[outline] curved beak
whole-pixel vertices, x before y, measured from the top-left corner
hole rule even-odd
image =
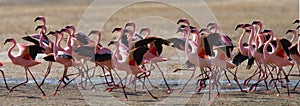
[[[239,24],[235,27],[235,31],[239,28],[240,28],[245,25],[243,24]]]
[[[4,45],[8,42],[12,41],[10,40],[12,39],[6,39],[4,43]]]
[[[115,43],[117,41],[110,41],[108,45],[109,46]]]
[[[299,25],[300,21],[300,20],[296,20],[292,23],[294,24],[298,23]]]
[[[91,32],[87,35],[89,36],[93,34],[98,34],[100,32],[97,30],[94,30],[90,31]]]

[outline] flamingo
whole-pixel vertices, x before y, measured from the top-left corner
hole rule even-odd
[[[299,44],[300,40],[300,37],[298,37],[298,39],[297,43],[293,46],[292,46],[290,50],[289,49],[291,60],[292,58],[293,62],[294,60],[297,65],[298,70],[299,72],[299,76],[300,74],[300,66],[299,68],[300,60],[300,51],[299,53],[300,48]],[[300,79],[295,86],[292,90],[295,90],[297,87],[300,81]]]
[[[55,91],[52,95],[53,96],[55,96],[61,83],[64,79],[66,76],[66,72],[67,74],[68,67],[74,66],[78,66],[83,65],[80,62],[76,61],[74,61],[72,56],[69,54],[63,51],[57,51],[57,45],[60,45],[56,42],[58,41],[58,37],[56,36],[58,36],[57,32],[54,32],[52,31],[50,32],[46,35],[50,35],[50,34],[54,36],[55,38],[54,46],[53,51],[55,61],[63,65],[64,67],[63,75],[60,79],[59,81],[59,85],[57,87]]]
[[[289,66],[289,65],[293,66],[294,64],[294,62],[293,61],[289,61],[289,60],[282,57],[278,56],[277,55],[273,53],[269,53],[267,50],[267,46],[270,45],[270,44],[272,40],[274,35],[272,31],[273,30],[264,30],[263,33],[265,33],[270,34],[271,38],[267,41],[263,48],[263,52],[264,58],[267,63],[271,63],[275,65],[279,68],[279,72],[277,73],[281,73],[281,70],[282,72],[284,66]],[[288,92],[288,96],[289,98],[290,94],[288,86],[288,82],[289,82],[286,76],[286,84]],[[280,39],[277,39],[277,43],[279,40]],[[276,46],[283,46],[279,44],[279,45]],[[279,90],[278,93],[277,95],[279,95]]]
[[[122,35],[120,35],[117,39],[117,41],[112,41],[108,44],[111,45],[111,44],[115,45],[115,49],[112,55],[112,61],[114,65],[115,70],[116,69],[125,71],[127,74],[125,77],[126,79],[129,73],[130,74],[134,75],[145,87],[153,99],[157,99],[157,97],[156,97],[149,91],[147,87],[144,83],[137,75],[137,74],[141,73],[145,73],[146,71],[140,67],[138,66],[142,63],[143,57],[146,52],[149,48],[148,48],[144,46],[136,48],[135,48],[131,50],[130,51],[128,55],[124,55],[124,54],[119,52],[122,52],[118,49],[120,45],[120,40]],[[127,97],[125,92],[124,91],[125,96],[125,100],[127,100]],[[119,56],[116,55],[119,54]],[[123,80],[119,81],[122,82],[122,81]],[[120,58],[118,57],[121,56]]]
[[[192,41],[191,42],[188,38],[190,34],[189,34],[190,32],[188,27],[186,27],[182,29],[179,30],[182,31],[185,37],[186,37],[185,42],[185,50],[184,50],[188,59],[191,63],[195,64],[195,67],[190,71],[194,71],[193,72],[189,79],[188,80],[179,91],[179,93],[181,93],[190,80],[193,78],[196,68],[196,66],[200,67],[200,69],[206,73],[204,70],[204,68],[209,68],[209,70],[212,65],[211,61],[207,58],[205,58],[205,52],[203,53],[201,53],[200,57],[198,53],[198,52],[206,49],[202,48],[205,46],[201,46],[197,47],[196,43]],[[190,44],[192,49],[190,50],[188,50],[188,44]],[[200,40],[199,44],[204,45],[201,43],[205,43],[204,42]]]
[[[31,72],[29,68],[30,67],[40,64],[41,62],[36,61],[32,58],[34,57],[38,54],[36,53],[42,52],[44,49],[38,46],[34,45],[17,44],[14,38],[10,38],[5,40],[4,45],[8,42],[12,42],[14,44],[9,48],[8,52],[8,56],[12,62],[13,64],[18,65],[24,67],[26,79],[26,81],[15,86],[10,89],[10,92],[12,92],[15,88],[28,82],[28,79],[27,72],[29,72],[37,86],[39,88],[43,95],[42,98],[45,98],[46,96],[46,95],[35,79],[35,78]],[[11,52],[15,48],[16,44],[18,46],[19,52],[16,56],[13,56]]]
[[[0,69],[0,71],[3,77],[4,82],[6,86],[7,90],[11,90],[10,89],[7,84],[3,70]],[[4,66],[3,65],[2,61],[1,63],[0,61],[0,67]]]
[[[170,59],[160,56],[161,52],[162,54],[162,48],[163,50],[162,44],[170,46],[169,45],[170,42],[167,40],[153,36],[154,37],[149,37],[149,35],[147,35],[145,38],[145,39],[137,41],[134,45],[134,49],[135,48],[143,46],[147,46],[147,44],[151,44],[148,46],[149,50],[144,54],[144,58],[149,61],[149,63],[152,65],[149,67],[153,67],[153,63],[157,67],[161,74],[168,89],[167,88],[167,93],[171,93],[171,90],[164,76],[164,74],[157,63],[169,60]],[[150,33],[150,30],[148,30],[148,34]]]

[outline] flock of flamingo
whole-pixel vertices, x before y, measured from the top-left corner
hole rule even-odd
[[[167,88],[167,93],[171,93],[171,89],[161,69],[158,64],[160,62],[168,61],[168,58],[161,56],[163,50],[163,46],[170,46],[182,51],[186,54],[187,61],[185,63],[187,69],[175,69],[173,72],[184,70],[192,71],[192,74],[187,81],[179,91],[180,94],[192,78],[194,78],[197,67],[200,67],[200,73],[197,77],[197,87],[196,92],[199,92],[208,85],[210,90],[216,88],[219,97],[220,76],[225,75],[229,84],[231,84],[227,73],[231,74],[242,92],[246,92],[255,91],[259,83],[263,82],[266,88],[265,93],[272,89],[276,89],[279,96],[279,86],[287,89],[288,97],[290,96],[289,81],[289,76],[300,76],[300,71],[299,67],[300,59],[300,36],[295,44],[293,43],[298,32],[294,29],[287,30],[286,35],[290,33],[294,36],[289,41],[284,37],[274,37],[273,31],[269,29],[263,29],[261,21],[255,21],[248,23],[238,24],[234,30],[242,29],[243,31],[239,40],[237,53],[233,53],[234,46],[231,39],[227,35],[223,33],[219,25],[215,23],[210,23],[204,28],[198,29],[197,27],[190,25],[189,21],[185,18],[179,19],[177,23],[179,26],[177,33],[182,33],[183,37],[175,37],[166,39],[150,35],[150,28],[142,28],[138,34],[135,30],[135,22],[130,22],[126,23],[124,28],[117,27],[113,29],[112,33],[119,33],[117,39],[109,42],[107,46],[114,45],[113,51],[101,44],[101,32],[97,30],[93,30],[87,35],[81,32],[76,32],[74,25],[69,25],[57,31],[47,31],[46,20],[44,16],[37,16],[33,22],[41,21],[43,25],[38,25],[35,30],[39,30],[39,33],[26,36],[21,39],[31,42],[28,44],[17,44],[14,38],[5,39],[4,45],[10,42],[13,44],[8,50],[8,56],[13,64],[24,67],[26,79],[24,82],[12,87],[7,85],[3,71],[1,70],[7,89],[11,92],[19,86],[28,82],[28,71],[36,84],[36,88],[42,92],[43,98],[46,97],[42,87],[51,70],[52,62],[62,64],[64,68],[62,77],[60,77],[58,86],[52,96],[55,96],[59,88],[63,88],[78,77],[81,77],[81,85],[83,89],[88,81],[93,85],[91,89],[95,89],[97,85],[107,84],[107,91],[111,91],[118,88],[122,89],[125,97],[124,100],[128,99],[125,88],[127,83],[128,75],[134,76],[128,82],[135,84],[138,80],[151,96],[153,99],[157,99],[146,86],[146,79],[152,87],[156,88],[147,77],[151,76],[151,71],[157,68],[160,72]],[[37,54],[47,54],[43,59],[49,63],[44,78],[39,84],[29,68],[42,63],[35,60]],[[241,84],[238,80],[237,71],[241,63],[248,59],[247,69],[252,68],[254,63],[257,66],[252,75]],[[93,68],[95,73],[95,67],[101,67],[106,82],[97,84],[93,84],[90,79],[95,75],[89,75],[87,72]],[[70,67],[78,68],[78,73],[72,74],[67,73]],[[297,64],[299,74],[291,74],[294,64]],[[93,34],[98,35],[98,40],[94,41],[88,37]],[[17,55],[12,55],[12,51],[17,45],[19,52]],[[126,71],[126,76],[120,76],[117,71]],[[297,30],[300,26],[299,20],[295,20],[293,24],[297,24]],[[67,48],[61,46],[61,41],[66,41]],[[87,62],[92,62],[96,65],[89,68]],[[253,78],[257,78],[255,83],[248,84]],[[112,72],[117,76],[118,82],[115,82]],[[247,34],[249,36],[247,42],[243,42]],[[53,41],[48,38],[50,35],[55,37]],[[242,86],[248,86],[249,90],[244,90]],[[286,72],[283,67],[291,67]],[[105,72],[109,73],[110,79],[107,78]],[[64,34],[68,35],[67,40],[64,39]],[[292,90],[296,90],[299,81]],[[77,75],[71,79],[68,78],[72,75]],[[4,64],[0,62],[0,67]]]

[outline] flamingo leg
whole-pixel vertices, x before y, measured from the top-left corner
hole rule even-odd
[[[114,71],[119,79],[120,81],[120,83],[122,87],[123,92],[125,97],[124,100],[127,100],[128,99],[125,89],[125,85],[123,85],[122,81],[120,80],[122,80],[118,73],[117,73],[115,69]]]
[[[167,93],[171,93],[171,90],[165,78],[164,74],[156,62],[155,64],[156,66],[159,70],[162,76],[167,87],[168,88]]]
[[[46,73],[42,81],[39,85],[40,86],[41,86],[45,83],[44,82],[49,74],[50,74],[51,69],[52,65],[53,62],[49,62],[48,65]]]
[[[32,77],[34,81],[42,93],[43,95],[42,99],[43,98],[47,97],[46,96],[46,95],[42,89],[37,82],[35,78],[29,69],[30,68],[26,68]]]
[[[194,76],[196,68],[197,67],[194,67],[193,72],[189,79],[188,80],[184,85],[179,91],[179,93],[181,93],[185,87]]]
[[[12,92],[15,88],[28,82],[28,77],[27,70],[24,66],[25,72],[26,80],[23,82],[11,88],[9,92]]]
[[[148,88],[145,84],[139,77],[135,76],[143,85],[143,87],[144,85],[147,91],[153,99],[159,99],[151,93]]]
[[[57,87],[55,91],[52,95],[52,96],[56,96],[56,94],[60,86],[66,75],[66,73],[68,69],[68,67],[64,67],[64,70],[63,75],[60,79],[59,81],[59,85]]]
[[[3,79],[5,83],[7,90],[11,90],[10,89],[7,84],[5,76],[3,70],[0,69],[1,74],[2,72]]]

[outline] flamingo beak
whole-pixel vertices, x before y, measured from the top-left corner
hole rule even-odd
[[[93,31],[89,31],[91,32],[87,35],[89,36],[93,34],[98,34],[100,32],[96,30],[91,30]]]
[[[235,31],[239,28],[240,28],[245,25],[243,24],[238,24],[235,29]]]
[[[10,40],[12,39],[6,39],[4,43],[4,45],[8,42],[12,41]]]
[[[178,24],[182,22],[184,22],[188,20],[184,18],[179,20],[178,19],[177,24]]]
[[[258,21],[254,21],[253,20],[252,25],[257,24],[260,22]]]
[[[119,31],[123,28],[114,28],[112,32],[113,34],[115,31]]]
[[[43,19],[40,17],[36,17],[34,21],[35,23],[38,19],[39,20]]]
[[[210,23],[205,27],[207,28],[214,25],[214,23]]]
[[[300,27],[300,25],[298,25],[296,29],[299,29]]]
[[[45,27],[42,25],[40,25],[36,27],[35,30],[36,31],[39,29]]]
[[[109,46],[115,43],[117,41],[110,41],[108,45]]]
[[[300,20],[295,20],[293,23],[293,24],[300,23]]]
[[[291,32],[292,32],[292,30],[288,30],[285,34],[287,34]]]

